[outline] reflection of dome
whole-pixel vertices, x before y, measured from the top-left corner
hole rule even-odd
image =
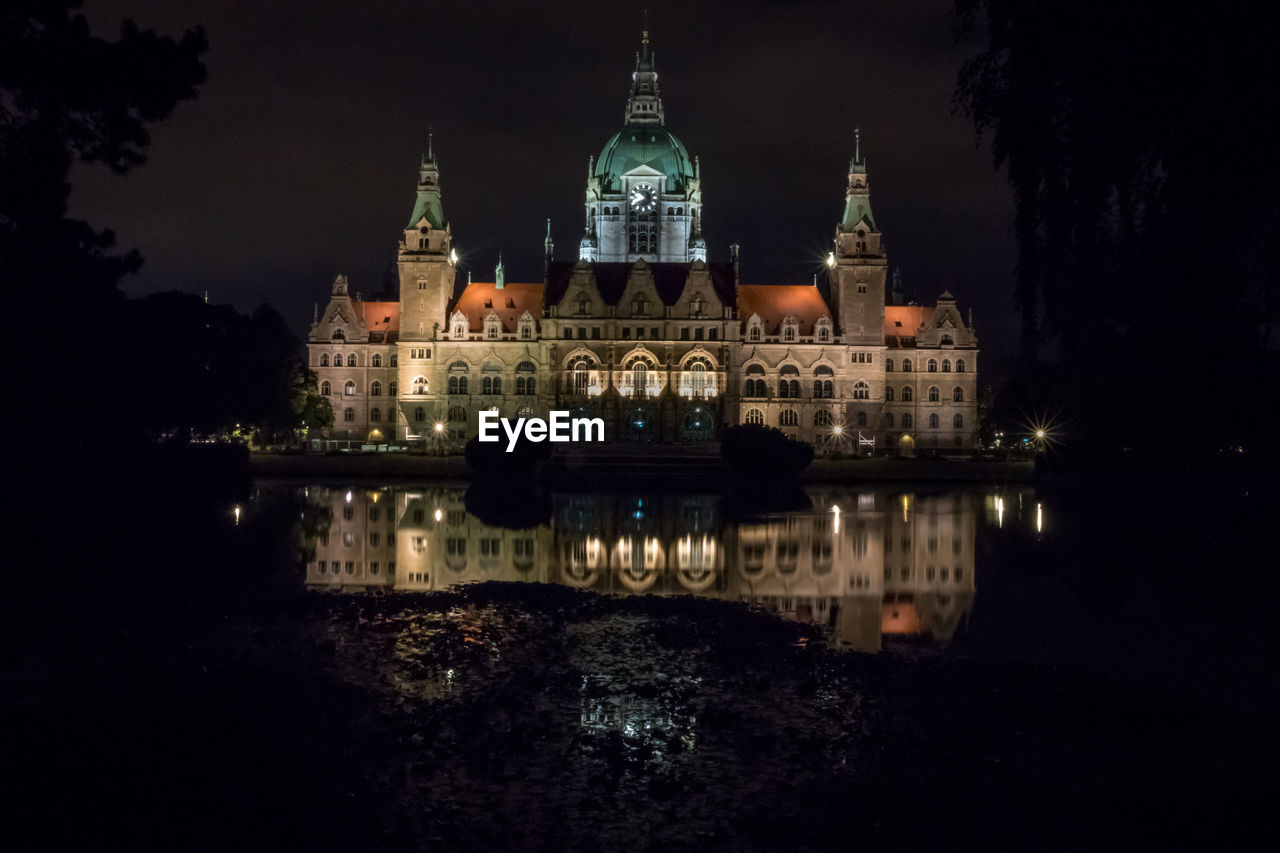
[[[679,192],[684,190],[686,182],[694,177],[694,170],[684,145],[672,134],[661,126],[626,126],[606,143],[595,166],[594,175],[602,179],[602,192],[621,192],[620,175],[644,164],[666,175],[666,192]]]

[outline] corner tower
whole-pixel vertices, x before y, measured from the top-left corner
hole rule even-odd
[[[446,310],[453,293],[456,260],[452,247],[451,232],[443,214],[439,181],[439,168],[431,143],[421,161],[415,204],[404,231],[398,251],[399,292],[401,313],[399,337],[401,341],[430,341],[446,327]]]
[[[873,217],[869,201],[869,188],[866,164],[860,149],[860,132],[855,129],[855,152],[849,168],[844,215],[837,227],[831,262],[831,298],[839,333],[847,344],[883,344],[885,293],[887,262],[882,246],[881,236]]]
[[[645,29],[633,73],[622,129],[607,142],[598,158],[590,160],[585,198],[586,228],[580,244],[579,259],[594,262],[632,262],[636,260],[685,263],[706,259],[706,248],[701,227],[700,165],[690,158],[683,144],[665,128],[665,113],[659,89],[654,55]]]

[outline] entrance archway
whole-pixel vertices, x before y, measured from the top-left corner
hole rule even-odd
[[[651,443],[656,435],[656,415],[646,408],[637,407],[624,412],[622,433],[628,441],[643,443]]]
[[[913,457],[915,449],[915,442],[912,436],[908,434],[904,434],[899,440],[898,445],[899,455],[905,457]]]
[[[684,442],[692,443],[707,442],[712,439],[714,431],[714,420],[710,412],[700,408],[687,413],[683,420],[681,437]]]

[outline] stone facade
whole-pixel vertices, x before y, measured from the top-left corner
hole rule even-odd
[[[548,230],[544,280],[536,283],[508,283],[500,260],[492,282],[468,282],[459,291],[451,229],[443,215],[439,167],[433,149],[421,160],[415,205],[399,241],[399,292],[377,301],[362,301],[338,276],[323,314],[317,313],[309,336],[310,364],[335,409],[335,424],[316,444],[431,444],[450,449],[475,434],[480,410],[495,409],[504,417],[545,414],[553,408],[605,419],[608,439],[694,444],[713,440],[723,424],[763,423],[815,444],[819,452],[865,453],[970,452],[977,444],[977,337],[948,292],[928,307],[906,301],[897,278],[889,292],[887,255],[870,204],[869,177],[858,138],[847,175],[845,206],[828,259],[828,293],[816,284],[750,285],[739,281],[736,245],[728,263],[707,263],[701,235],[702,195],[698,164],[667,129],[646,39],[638,59],[623,129],[611,139],[588,173],[585,231],[576,262],[556,262]]]

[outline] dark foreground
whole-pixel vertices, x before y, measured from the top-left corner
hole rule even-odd
[[[1266,761],[1267,739],[1205,711],[1192,713],[1171,699],[1068,670],[899,653],[871,656],[830,650],[813,630],[729,603],[693,598],[605,598],[556,586],[490,583],[434,595],[289,595],[210,610],[194,621],[157,616],[132,629],[91,607],[6,657],[4,671],[6,801],[23,818],[7,849],[223,850],[268,847],[290,850],[811,850],[982,844],[993,849],[1224,846],[1258,819],[1263,792],[1251,783]]]

